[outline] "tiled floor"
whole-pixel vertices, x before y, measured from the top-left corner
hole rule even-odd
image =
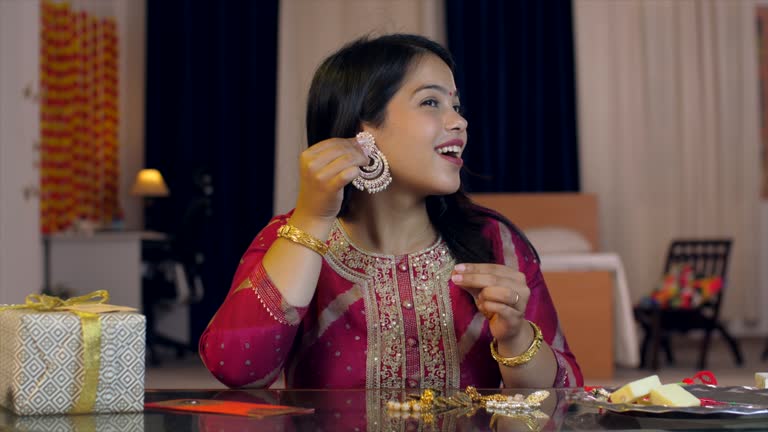
[[[741,346],[746,363],[741,367],[736,367],[730,352],[721,338],[715,337],[709,357],[708,369],[714,372],[720,384],[729,386],[742,385],[754,386],[754,372],[768,372],[768,361],[762,361],[760,357],[766,342],[766,339],[741,339]],[[209,374],[197,356],[188,356],[182,359],[175,359],[167,353],[161,367],[147,369],[146,387],[154,389],[169,388],[223,388],[225,387]],[[677,363],[675,367],[668,367],[662,361],[662,366],[658,373],[662,382],[675,382],[692,375],[696,372],[696,361],[698,354],[698,342],[679,338],[673,341]],[[641,370],[629,368],[618,368],[613,379],[596,381],[588,380],[586,384],[592,385],[615,386],[652,374],[650,370]]]

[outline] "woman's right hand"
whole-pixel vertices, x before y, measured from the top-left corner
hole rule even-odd
[[[330,138],[311,146],[300,154],[300,178],[299,193],[296,208],[294,215],[302,217],[323,220],[331,224],[340,210],[343,197],[343,188],[359,175],[359,167],[367,165],[369,160],[360,147],[355,138]]]
[[[313,145],[300,154],[300,175],[299,194],[296,207],[288,222],[289,224],[320,241],[326,241],[342,203],[344,187],[351,182],[359,173],[359,166],[367,164],[368,160],[355,139],[330,138]],[[315,293],[323,259],[315,250],[289,240],[278,238],[269,248],[262,260],[264,269],[282,295],[287,304],[304,307],[310,303]]]

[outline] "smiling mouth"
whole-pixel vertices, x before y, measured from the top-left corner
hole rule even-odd
[[[455,145],[457,146],[447,146],[436,149],[436,152],[440,155],[458,159],[461,154],[461,146]]]

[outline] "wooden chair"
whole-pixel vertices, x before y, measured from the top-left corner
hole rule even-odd
[[[634,307],[635,318],[645,330],[641,348],[641,367],[646,367],[649,347],[650,349],[650,367],[658,370],[658,350],[663,347],[666,352],[668,363],[675,363],[669,340],[670,334],[675,332],[686,333],[691,330],[704,330],[704,337],[701,344],[698,365],[698,369],[706,369],[707,358],[712,332],[718,330],[729,345],[737,365],[743,365],[743,359],[738,342],[731,336],[719,320],[720,305],[727,286],[727,270],[732,241],[728,239],[708,239],[704,240],[677,240],[672,242],[669,248],[663,274],[667,274],[677,265],[689,264],[697,275],[720,276],[723,281],[723,288],[709,301],[692,309],[651,307],[643,305]]]

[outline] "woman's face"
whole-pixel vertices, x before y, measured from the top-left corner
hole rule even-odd
[[[467,121],[458,113],[459,99],[451,70],[438,56],[428,54],[418,59],[405,78],[403,84],[387,105],[385,121],[377,128],[365,127],[375,137],[377,146],[388,159],[393,179],[392,188],[407,190],[423,196],[451,194],[460,187],[460,169],[463,163],[461,156],[467,140]]]

